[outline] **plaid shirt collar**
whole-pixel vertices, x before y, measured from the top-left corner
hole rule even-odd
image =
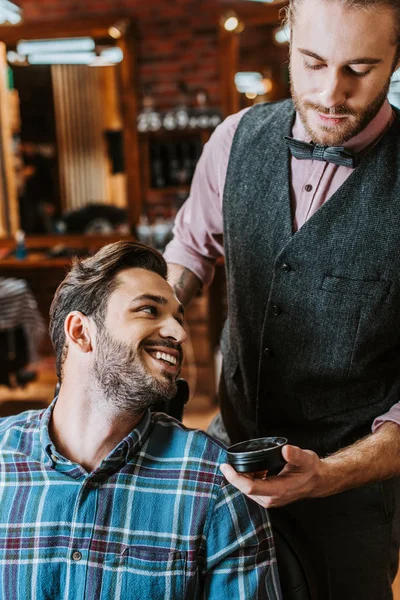
[[[138,424],[110,453],[90,475],[90,478],[99,483],[118,471],[130,460],[132,456],[138,453],[149,436],[153,426],[150,410],[147,410]],[[40,420],[40,429],[39,433],[42,458],[41,461],[46,465],[75,479],[78,479],[89,476],[87,472],[82,466],[67,459],[58,452],[51,439],[49,433],[49,425],[57,398],[57,396],[48,408],[43,413]]]

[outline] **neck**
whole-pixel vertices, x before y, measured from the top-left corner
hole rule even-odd
[[[137,426],[143,415],[138,415],[115,412],[108,407],[106,399],[98,394],[94,397],[93,393],[89,391],[89,385],[80,389],[74,384],[63,383],[53,413],[50,425],[50,436],[58,452],[71,461],[80,464],[86,471],[90,472],[97,468],[113,449]]]

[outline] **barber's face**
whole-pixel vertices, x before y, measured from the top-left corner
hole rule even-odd
[[[183,356],[182,345],[186,338],[186,334],[183,328],[183,311],[170,286],[163,278],[152,272],[137,268],[130,268],[117,275],[118,286],[110,296],[106,319],[103,327],[97,327],[95,354],[93,369],[93,384],[100,386],[103,395],[117,407],[139,413],[153,404],[173,397],[176,392],[176,380],[181,369]]]
[[[345,8],[338,2],[328,2],[324,0],[302,0],[297,6],[292,32],[290,60],[292,93],[297,110],[308,133],[314,142],[327,145],[339,145],[356,135],[376,116],[387,95],[396,55],[396,47],[393,43],[395,16],[391,8],[383,6],[366,10],[355,8]]]

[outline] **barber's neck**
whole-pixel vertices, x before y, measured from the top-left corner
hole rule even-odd
[[[66,458],[81,465],[88,472],[93,472],[108,455],[135,427],[141,419],[143,415],[135,415],[119,412],[109,405],[106,398],[98,391],[94,390],[86,373],[71,373],[69,369],[65,369],[63,380],[50,424],[50,436],[58,452]]]

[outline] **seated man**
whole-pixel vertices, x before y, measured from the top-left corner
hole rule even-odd
[[[151,406],[174,396],[182,359],[182,345],[186,336],[183,327],[183,310],[166,280],[167,264],[155,250],[127,241],[108,245],[91,258],[76,262],[56,292],[51,308],[50,332],[56,354],[57,372],[61,382],[59,395],[45,412],[31,411],[0,421],[0,599],[9,600],[73,599],[100,600],[216,599],[227,597],[237,600],[281,598],[268,513],[225,481],[218,467],[226,458],[224,448],[201,431],[191,431],[163,413],[150,413]]]

